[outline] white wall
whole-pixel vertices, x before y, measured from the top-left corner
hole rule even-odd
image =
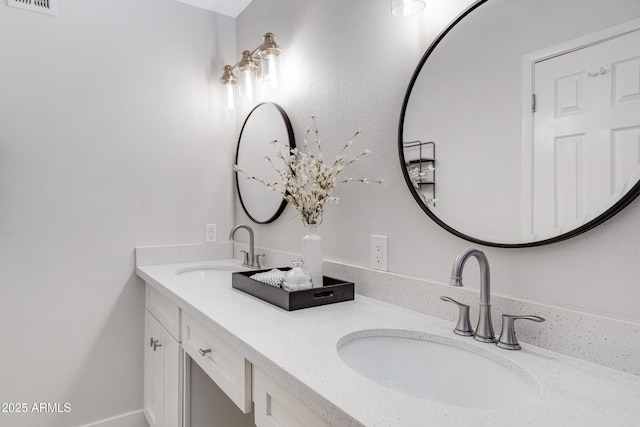
[[[229,119],[216,98],[223,95],[217,82],[224,63],[235,55],[235,21],[170,0],[67,0],[59,2],[58,18],[7,7],[6,2],[0,3],[0,235],[0,402],[71,403],[70,414],[0,414],[0,425],[23,426],[77,426],[142,408],[142,378],[144,294],[142,282],[134,274],[134,246],[203,241],[205,223],[214,222],[222,231],[232,227],[233,212],[231,171],[235,122]]]
[[[469,0],[431,0],[424,13],[410,20],[397,19],[390,14],[388,0],[256,0],[237,18],[237,41],[239,50],[254,47],[266,31],[274,32],[285,53],[289,75],[286,88],[277,100],[289,114],[300,143],[310,115],[316,113],[327,151],[336,150],[358,128],[374,154],[351,170],[353,176],[384,177],[389,183],[386,187],[353,185],[339,189],[340,204],[328,207],[321,231],[325,258],[356,265],[369,266],[370,234],[389,235],[389,271],[447,283],[455,255],[471,244],[448,233],[429,219],[413,200],[402,177],[397,151],[398,120],[406,86],[419,60],[430,42],[449,20],[469,4]],[[493,293],[620,319],[640,321],[639,302],[640,250],[640,200],[636,201],[610,221],[579,237],[549,246],[526,249],[504,249],[483,247],[491,263]],[[300,253],[303,227],[292,208],[288,207],[281,218],[273,224],[255,227],[258,245]],[[471,262],[467,268],[465,286],[478,289],[477,267]],[[249,221],[236,203],[236,222]]]

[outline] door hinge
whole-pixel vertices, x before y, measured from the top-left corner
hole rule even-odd
[[[531,112],[534,113],[536,112],[536,94],[532,94],[531,107]]]

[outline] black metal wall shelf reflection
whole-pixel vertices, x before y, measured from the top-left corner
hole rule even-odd
[[[415,141],[408,141],[404,142],[405,162],[408,174],[417,190],[424,196],[424,201],[430,205],[435,206],[436,198],[436,147],[435,142],[431,141],[425,142],[417,140]],[[430,186],[431,191],[427,191]]]

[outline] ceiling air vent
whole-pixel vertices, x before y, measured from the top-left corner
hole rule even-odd
[[[50,15],[57,16],[57,0],[7,0],[7,6],[14,7],[32,11],[46,14]]]

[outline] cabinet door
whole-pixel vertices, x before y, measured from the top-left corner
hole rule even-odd
[[[254,367],[253,372],[253,397],[255,409],[255,421],[256,427],[330,427],[332,426],[293,395],[277,384],[262,372]]]
[[[180,343],[180,324],[179,320],[180,316],[180,310],[178,306],[165,296],[151,286],[147,284],[146,289],[145,304],[146,308],[175,339]]]
[[[179,345],[167,331],[147,310],[145,316],[145,350],[144,373],[144,413],[150,427],[175,427],[181,425],[181,394],[180,380],[181,366]]]

